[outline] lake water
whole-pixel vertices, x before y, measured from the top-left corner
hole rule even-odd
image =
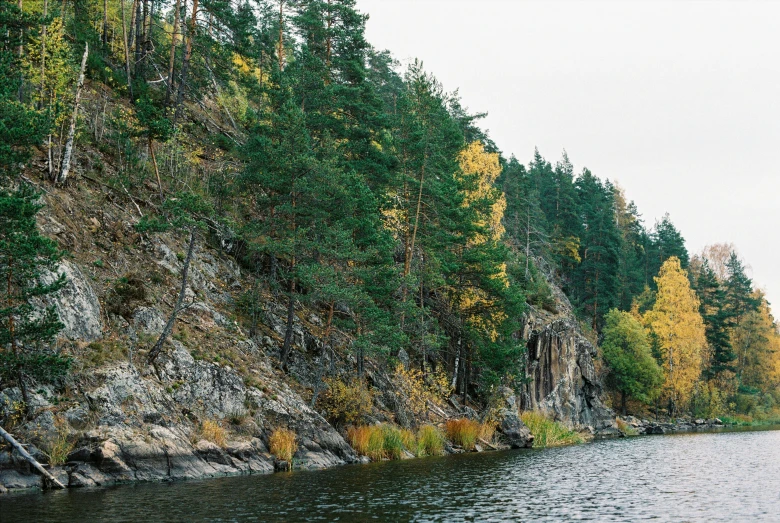
[[[514,451],[461,455],[343,467],[322,471],[159,484],[140,484],[101,489],[0,496],[0,522],[20,522],[281,521],[634,521],[649,519],[660,521],[780,521],[780,430],[752,431],[628,438],[555,449]]]

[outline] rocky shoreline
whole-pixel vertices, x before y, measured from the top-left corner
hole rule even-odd
[[[67,465],[47,468],[51,474],[69,488],[100,487],[139,482],[161,482],[273,473],[288,470],[287,464],[271,456],[265,443],[257,438],[241,442],[230,442],[223,448],[204,440],[199,441],[189,448],[175,446],[176,434],[168,429],[157,430],[157,436],[168,440],[162,447],[139,441],[118,443],[106,440],[91,450],[85,446],[75,450],[68,456]],[[656,421],[629,416],[620,419],[624,428],[592,434],[594,440],[628,436],[691,433],[730,428],[719,419],[687,419]],[[343,440],[337,438],[329,445],[305,440],[296,455],[295,466],[297,470],[323,469],[341,465],[367,463],[368,459],[357,455]],[[13,469],[0,470],[0,493],[46,488],[44,478],[30,470],[17,456],[5,451],[0,455],[4,466],[15,465]],[[502,435],[502,442],[494,445],[477,445],[475,452],[479,452],[531,447],[533,438],[513,410],[506,410],[499,429]],[[462,449],[447,444],[446,454],[464,453]],[[40,456],[40,451],[32,447],[31,452]]]
[[[68,453],[63,465],[47,468],[55,478],[68,488],[101,487],[123,483],[169,481],[271,473],[290,468],[269,452],[268,437],[275,426],[287,426],[296,433],[298,445],[294,460],[296,470],[312,470],[368,461],[356,453],[340,433],[318,413],[270,367],[260,367],[264,389],[247,385],[230,366],[195,359],[179,344],[175,349],[162,357],[154,372],[143,373],[128,363],[110,366],[92,374],[89,383],[78,384],[82,400],[65,409],[53,403],[54,391],[43,389],[31,394],[31,406],[37,413],[33,420],[16,428],[23,434],[39,434],[54,439],[63,430],[80,433],[77,444]],[[9,447],[0,448],[0,492],[45,487],[43,477],[32,470],[28,463]],[[520,419],[515,396],[508,389],[497,427],[502,444],[480,446],[481,450],[530,447],[534,439]],[[223,444],[218,445],[200,433],[198,428],[205,419],[229,420],[238,416],[237,411],[242,413]],[[21,400],[20,390],[11,388],[0,392],[0,408],[8,410]],[[467,407],[458,408],[455,401],[442,418],[477,415]],[[26,449],[38,462],[50,462],[49,455],[30,443]],[[256,350],[249,341],[244,350]],[[451,453],[463,452],[450,446]]]
[[[708,419],[696,418],[698,419],[683,418],[672,420],[657,421],[642,419],[632,416],[627,416],[620,419],[638,435],[658,435],[678,433],[687,433],[716,430],[720,429],[729,428],[718,418]]]

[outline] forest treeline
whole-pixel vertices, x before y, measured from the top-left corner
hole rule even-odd
[[[278,359],[284,369],[290,361],[296,306],[318,310],[323,320],[323,349],[352,353],[360,379],[366,356],[386,361],[406,356],[423,373],[445,370],[463,399],[485,397],[495,385],[522,383],[525,348],[517,333],[527,307],[557,312],[551,283],[567,293],[584,327],[602,342],[609,385],[634,410],[647,406],[706,415],[771,413],[780,395],[780,339],[766,299],[752,284],[734,248],[717,246],[691,258],[682,236],[667,215],[649,227],[619,186],[584,169],[577,174],[566,154],[553,165],[536,150],[528,165],[504,156],[479,123],[484,114],[472,113],[417,60],[403,69],[389,52],[376,50],[365,40],[366,15],[357,11],[354,0],[63,0],[0,2],[0,156],[2,171],[0,261],[3,281],[0,338],[5,380],[43,379],[42,367],[64,372],[67,366],[44,348],[57,331],[54,318],[29,313],[32,298],[56,291],[61,283],[44,286],[28,283],[58,259],[49,242],[28,231],[38,207],[28,182],[34,174],[52,184],[74,183],[71,158],[96,150],[104,160],[91,163],[90,174],[148,209],[138,228],[146,234],[174,230],[189,242],[180,296],[162,335],[148,353],[151,362],[161,350],[180,309],[193,248],[200,242],[213,242],[228,250],[256,282],[237,302],[237,312],[252,332],[259,327],[269,295],[286,308],[286,329]],[[13,272],[21,247],[30,271]]]

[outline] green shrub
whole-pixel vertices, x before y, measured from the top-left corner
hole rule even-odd
[[[134,274],[129,274],[118,279],[112,289],[107,293],[106,300],[106,307],[109,312],[127,319],[131,316],[135,309],[146,301],[146,292],[143,280],[138,276]]]
[[[129,353],[128,349],[117,341],[108,339],[110,340],[98,341],[90,343],[80,357],[81,360],[85,367],[94,368],[102,366],[109,363],[126,359]]]

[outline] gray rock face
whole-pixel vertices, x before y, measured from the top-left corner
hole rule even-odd
[[[166,324],[166,320],[158,309],[151,307],[139,307],[133,314],[133,323],[135,328],[140,332],[150,334],[159,335],[163,330]]]
[[[57,273],[64,274],[68,282],[57,294],[46,298],[46,305],[55,305],[60,320],[64,325],[61,335],[71,340],[94,341],[102,337],[101,307],[97,296],[84,275],[78,267],[67,261],[63,261]],[[45,274],[42,279],[46,283],[51,283],[56,280],[57,274]]]
[[[130,481],[153,481],[202,478],[244,474],[272,473],[275,466],[265,442],[274,427],[288,427],[296,432],[300,444],[294,460],[295,469],[317,469],[358,461],[358,457],[342,436],[317,413],[270,368],[259,367],[258,371],[270,394],[245,385],[241,377],[230,367],[194,359],[182,344],[173,340],[174,350],[161,354],[155,374],[143,373],[128,363],[121,363],[95,370],[84,392],[85,402],[70,408],[63,415],[72,427],[85,431],[76,448],[70,453],[68,467],[52,469],[70,487],[90,487]],[[199,432],[201,422],[207,420],[222,421],[237,413],[247,416],[240,432],[228,431],[226,445],[220,446],[203,438]],[[40,486],[40,478],[21,471],[2,471],[0,486],[10,489]],[[54,431],[54,419],[46,399],[35,394],[32,399],[43,409],[30,424],[39,432]],[[10,403],[16,391],[8,388],[2,396],[3,404]],[[7,466],[17,466],[11,454],[4,458]],[[247,406],[251,406],[254,416],[248,415]]]
[[[579,429],[591,427],[597,432],[614,426],[614,413],[603,404],[600,398],[602,387],[594,366],[595,348],[582,334],[578,325],[570,314],[554,317],[532,311],[527,318],[521,336],[527,340],[526,373],[532,380],[523,387],[520,404],[523,410],[542,410],[570,427]]]
[[[0,486],[4,486],[8,490],[26,489],[33,488],[38,488],[42,487],[42,482],[41,477],[29,474],[23,474],[15,470],[0,470]]]
[[[534,437],[530,432],[518,415],[518,403],[516,398],[511,389],[505,387],[500,391],[504,398],[504,405],[499,413],[500,419],[498,429],[501,433],[509,446],[513,448],[529,448],[533,446]]]

